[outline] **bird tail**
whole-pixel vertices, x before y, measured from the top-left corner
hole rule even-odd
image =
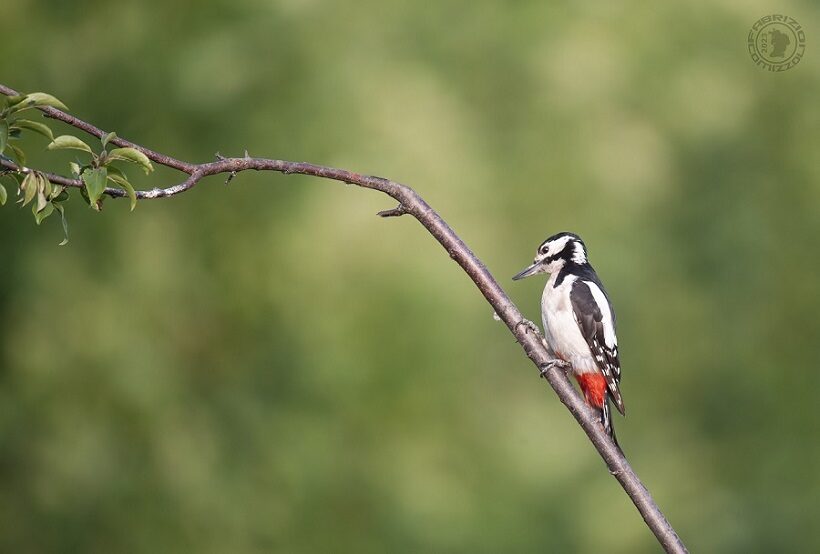
[[[601,422],[604,429],[611,438],[617,448],[623,453],[619,443],[616,437],[612,420],[609,400],[609,396],[607,395],[601,408]]]

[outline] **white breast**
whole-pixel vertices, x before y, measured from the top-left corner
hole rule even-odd
[[[556,356],[572,364],[574,371],[579,374],[599,371],[588,345],[582,334],[575,318],[573,309],[570,299],[570,291],[577,277],[570,275],[566,276],[558,287],[554,286],[557,277],[557,273],[551,275],[543,292],[541,306],[545,337],[548,344]]]

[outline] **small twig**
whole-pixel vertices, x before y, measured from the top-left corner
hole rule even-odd
[[[562,363],[551,356],[538,333],[531,333],[525,324],[522,329],[523,316],[485,266],[452,229],[422,197],[409,187],[382,177],[364,175],[350,171],[307,163],[247,157],[237,158],[225,158],[218,154],[216,162],[193,164],[175,159],[117,137],[111,141],[118,146],[136,148],[155,163],[179,170],[190,176],[174,186],[137,192],[137,197],[143,199],[164,198],[190,190],[204,177],[224,173],[236,173],[248,170],[267,170],[290,174],[300,174],[339,181],[383,192],[400,203],[397,207],[380,213],[382,218],[410,214],[433,236],[468,275],[523,348],[525,352],[554,390],[561,401],[573,415],[640,513],[647,525],[667,552],[686,553],[686,548],[622,453],[598,423],[597,414],[586,403],[562,372],[548,371]],[[105,135],[100,129],[75,117],[51,107],[41,107],[46,116],[62,121],[97,137]],[[80,181],[49,174],[45,175],[53,182],[75,187],[83,186]],[[15,171],[29,171],[3,159],[2,166]],[[124,196],[124,191],[108,188],[104,194],[115,197]],[[0,84],[0,94],[17,95],[15,90]]]
[[[406,209],[400,204],[396,208],[380,211],[376,214],[379,216],[384,218],[391,217],[398,217],[404,215],[408,213]]]
[[[40,172],[50,181],[53,183],[69,187],[82,188],[84,185],[82,181],[65,177],[47,172]],[[0,165],[6,171],[25,174],[31,172],[32,169],[25,167],[20,167],[11,161],[4,158],[0,158]],[[120,191],[121,195],[116,193],[117,189],[106,189],[106,193],[110,191],[112,192],[111,196],[123,196],[125,195],[124,191]]]

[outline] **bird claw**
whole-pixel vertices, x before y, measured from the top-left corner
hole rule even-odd
[[[544,364],[539,367],[540,371],[540,377],[546,378],[546,373],[553,368],[557,368],[563,370],[566,374],[571,368],[571,364],[563,360],[558,359],[554,359]]]
[[[533,332],[536,336],[540,336],[540,330],[536,324],[531,321],[527,319],[523,319],[516,324],[516,328],[522,325],[525,329],[525,331],[529,331]]]
[[[522,318],[523,319],[516,324],[516,328],[520,326],[525,327],[525,332],[531,332],[538,338],[545,349],[550,350],[549,345],[544,337],[541,333],[539,328],[536,324],[529,320]]]

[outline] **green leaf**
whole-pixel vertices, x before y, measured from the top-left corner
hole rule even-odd
[[[46,125],[42,123],[25,119],[15,119],[11,125],[11,129],[27,129],[42,135],[52,141],[55,140],[51,129]]]
[[[33,206],[33,210],[35,214],[43,210],[48,204],[48,197],[52,191],[50,181],[42,173],[36,172],[32,172],[36,180],[36,194],[37,202]]]
[[[27,101],[34,100],[35,106],[47,106],[56,108],[64,111],[68,111],[68,107],[58,99],[52,95],[41,92],[27,94]]]
[[[10,96],[6,97],[7,104],[10,108],[18,104],[23,101],[26,97],[26,95],[16,95],[14,96]]]
[[[41,181],[42,181],[40,191],[44,194],[46,198],[50,198],[52,193],[52,184],[50,180],[44,175],[40,173]]]
[[[26,205],[33,200],[37,192],[38,186],[38,181],[35,172],[29,172],[25,177],[20,187],[24,194],[22,201],[22,206]]]
[[[49,203],[43,191],[41,190],[37,192],[37,202],[33,206],[33,210],[35,214],[43,210]]]
[[[44,220],[51,215],[54,211],[54,206],[48,201],[41,210],[35,210],[33,206],[32,211],[34,216],[36,224],[39,225]]]
[[[62,190],[58,193],[53,195],[51,200],[55,203],[59,202],[63,202],[67,200],[69,198],[69,194],[68,190]]]
[[[9,126],[6,120],[0,120],[0,154],[4,151],[6,146],[8,142],[9,134]]]
[[[63,149],[73,149],[82,150],[92,154],[94,153],[87,144],[78,138],[71,135],[62,135],[55,138],[48,146],[48,150]]]
[[[79,164],[75,162],[69,162],[70,169],[72,174],[76,177],[79,178],[81,171]]]
[[[108,179],[115,183],[118,186],[123,189],[130,200],[130,210],[133,211],[137,204],[136,191],[127,179],[123,175],[114,173],[113,172],[108,174]]]
[[[19,167],[25,167],[26,163],[26,158],[25,154],[22,149],[17,146],[13,144],[9,144],[8,146],[12,153]]]
[[[68,244],[69,240],[68,226],[66,217],[65,216],[64,207],[60,204],[52,204],[56,210],[60,213],[64,233],[64,237],[63,241],[58,245],[62,246]]]
[[[49,195],[48,196],[49,200],[55,200],[60,197],[60,195],[65,191],[65,186],[56,184],[54,184]]]
[[[105,135],[101,138],[101,142],[104,149],[110,141],[117,137],[117,134],[114,132],[110,132]]]
[[[5,205],[8,196],[7,191],[4,186],[0,183],[0,206],[1,206]]]
[[[18,103],[12,107],[12,112],[17,112],[36,107],[48,106],[56,108],[64,111],[68,110],[67,106],[55,97],[49,94],[40,92],[26,94]],[[12,97],[15,99],[10,101],[10,103],[16,100],[16,97]]]
[[[112,160],[121,160],[140,165],[146,174],[150,173],[154,169],[149,159],[141,152],[133,148],[118,148],[111,150],[108,157]]]
[[[82,174],[82,179],[85,184],[91,206],[95,209],[99,209],[97,203],[103,194],[104,192],[107,180],[107,168],[97,168],[95,169],[86,169]]]

